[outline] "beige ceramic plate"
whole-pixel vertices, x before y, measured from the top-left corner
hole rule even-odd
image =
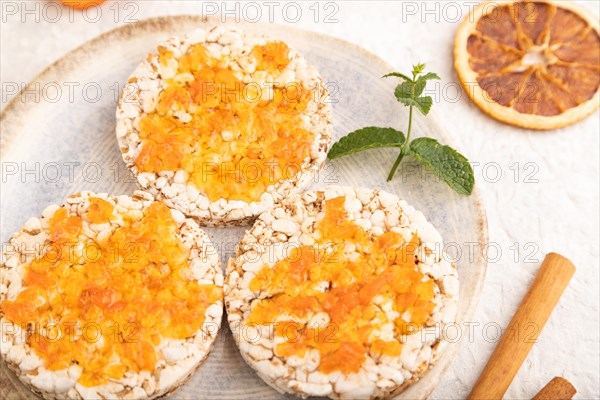
[[[117,145],[114,131],[116,99],[133,68],[161,41],[172,35],[179,35],[198,27],[207,27],[219,22],[197,16],[179,16],[152,19],[121,27],[100,36],[68,54],[42,72],[27,90],[38,90],[40,97],[19,95],[6,108],[1,117],[0,155],[3,163],[3,178],[1,196],[1,237],[2,243],[31,216],[39,215],[45,206],[82,189],[115,194],[130,194],[136,186],[125,170]],[[385,177],[396,156],[396,150],[375,150],[329,163],[315,181],[314,187],[326,184],[358,185],[382,189],[398,194],[424,213],[442,234],[451,255],[461,257],[457,260],[461,282],[458,324],[471,319],[480,295],[486,268],[481,249],[487,242],[487,224],[484,210],[478,191],[469,197],[459,196],[416,165],[406,161],[392,183],[386,183]],[[334,141],[351,130],[368,125],[392,126],[402,130],[406,126],[407,114],[393,96],[394,80],[379,77],[395,69],[376,56],[350,43],[331,37],[283,26],[264,24],[241,24],[241,28],[253,32],[262,32],[283,40],[295,47],[321,72],[331,91],[334,110]],[[243,361],[225,324],[207,363],[171,397],[180,399],[278,399],[283,397],[262,382]],[[399,398],[427,398],[456,354],[459,344],[454,343],[424,378],[404,392]],[[34,397],[2,363],[0,369],[0,397],[4,399],[21,399]],[[234,253],[234,248],[245,228],[207,229],[213,243],[219,244],[223,262]],[[427,119],[417,118],[413,127],[417,135],[428,135],[451,145],[451,140],[431,115]]]

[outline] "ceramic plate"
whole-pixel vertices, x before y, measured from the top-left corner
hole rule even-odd
[[[60,202],[69,194],[82,190],[92,190],[114,194],[130,194],[137,187],[123,165],[114,133],[116,99],[127,78],[137,64],[161,41],[173,35],[181,35],[196,28],[214,26],[218,21],[195,16],[178,16],[151,19],[118,28],[100,36],[69,53],[42,72],[27,89],[8,105],[1,117],[0,155],[2,160],[1,239],[3,243],[31,216],[38,216],[47,204]],[[443,235],[449,255],[456,259],[461,283],[458,324],[470,320],[479,298],[486,269],[481,249],[487,242],[487,226],[484,209],[477,188],[471,197],[459,196],[416,164],[404,161],[394,180],[386,183],[386,176],[397,154],[397,149],[374,150],[328,163],[315,180],[313,187],[329,184],[358,185],[386,190],[399,195],[424,213]],[[260,32],[285,41],[300,51],[321,73],[329,87],[334,110],[334,140],[351,131],[368,125],[389,126],[405,130],[408,114],[393,96],[395,80],[379,78],[395,69],[376,56],[350,43],[329,36],[271,24],[239,24],[241,28],[251,32]],[[207,363],[171,397],[179,399],[278,399],[283,397],[265,384],[243,361],[225,324]],[[454,342],[426,376],[403,393],[398,398],[427,398],[456,354],[459,344]],[[220,249],[223,263],[231,256],[245,228],[211,228],[206,230]],[[5,400],[34,397],[2,363],[0,370],[0,392]],[[442,126],[431,115],[425,119],[417,117],[413,127],[416,136],[426,135],[452,145]]]

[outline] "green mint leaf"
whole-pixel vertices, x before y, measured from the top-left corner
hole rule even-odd
[[[441,80],[441,78],[436,73],[432,73],[430,72],[426,74],[419,77],[418,80],[425,80],[423,81],[432,80]]]
[[[406,81],[396,86],[395,93],[394,93],[397,99],[404,104],[408,106],[407,101],[412,100],[413,96],[412,91],[413,91],[414,83],[410,81]]]
[[[467,195],[471,194],[474,186],[474,176],[472,167],[466,158],[451,147],[445,145],[441,145],[437,140],[429,138],[423,137],[412,141],[409,146],[409,154],[426,165],[431,170],[444,181],[454,190],[460,194]]]
[[[419,110],[422,114],[426,116],[430,111],[432,104],[432,98],[429,96],[424,96],[426,97],[421,97],[414,99],[415,104],[414,104]]]
[[[421,96],[421,94],[422,94],[427,82],[424,80],[420,80],[419,78],[414,84],[414,89],[413,98],[417,98]]]
[[[426,64],[420,63],[421,64],[414,65],[413,68],[413,75],[417,76],[418,75],[421,73],[422,73],[426,66]]]
[[[395,95],[398,100],[407,106],[413,105],[418,107],[418,104],[414,101],[419,99],[419,97],[422,93],[425,87],[426,81],[418,82],[406,82],[400,84],[396,87],[395,91]]]
[[[409,82],[405,82],[402,84],[397,86],[395,91],[395,95],[397,99],[401,103],[406,106],[414,106],[418,108],[420,112],[424,115],[428,114],[431,108],[432,104],[432,99],[430,96],[420,97],[412,97],[413,84]],[[424,84],[422,87],[418,87],[414,84],[415,93],[419,92],[420,95],[424,88]]]
[[[394,147],[399,147],[406,141],[403,133],[392,128],[370,127],[366,127],[350,133],[342,138],[334,144],[328,154],[328,159],[334,159],[362,151],[375,148]]]
[[[411,82],[413,81],[411,78],[404,74],[397,72],[391,72],[393,73],[389,73],[383,76],[383,78],[392,77],[399,77],[407,81]]]

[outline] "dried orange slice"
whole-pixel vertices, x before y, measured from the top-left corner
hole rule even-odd
[[[106,1],[104,0],[60,0],[65,6],[74,8],[75,9],[82,10],[92,6],[97,6]]]
[[[599,21],[584,8],[571,1],[554,2],[545,0],[529,1],[496,1],[483,2],[469,14],[456,33],[454,50],[455,66],[460,80],[468,95],[480,109],[497,120],[521,127],[533,129],[555,129],[575,123],[594,112],[599,107],[600,63],[600,46]]]

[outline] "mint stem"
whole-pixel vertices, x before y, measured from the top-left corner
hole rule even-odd
[[[398,157],[393,165],[392,169],[389,174],[387,180],[388,182],[392,180],[395,173],[404,156],[404,153],[402,149],[399,151],[401,151]]]
[[[407,136],[405,142],[403,146],[403,150],[409,146],[412,126],[413,112],[413,108],[412,104],[409,108],[409,124],[407,132]]]
[[[392,180],[395,173],[406,153],[407,148],[410,142],[410,138],[412,126],[413,105],[409,106],[409,123],[406,140],[400,149],[400,153],[393,165],[393,166],[388,176],[387,180],[388,182]]]

